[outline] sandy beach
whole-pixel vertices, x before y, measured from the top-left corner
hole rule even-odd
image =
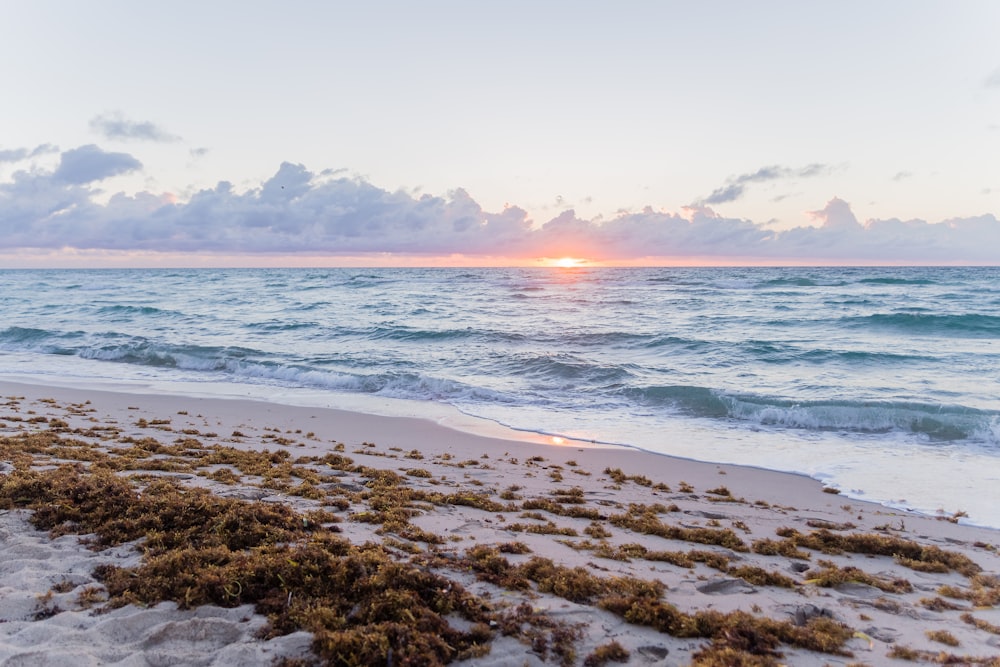
[[[878,665],[910,662],[1000,665],[1000,561],[997,532],[961,524],[961,515],[923,516],[847,499],[805,477],[570,442],[550,445],[470,435],[428,421],[250,401],[123,393],[0,383],[0,665],[191,665],[433,664],[506,665]]]

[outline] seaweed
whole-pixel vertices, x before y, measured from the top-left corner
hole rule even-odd
[[[534,498],[523,501],[521,507],[525,510],[543,510],[559,516],[597,520],[602,520],[608,518],[597,510],[592,508],[581,507],[577,504],[566,507],[563,503],[576,503],[575,499],[566,500],[561,498],[555,500],[544,498]],[[582,498],[579,502],[583,503]]]
[[[991,623],[982,619],[975,618],[971,613],[965,613],[960,616],[962,621],[979,629],[995,635],[1000,635],[1000,626]]]
[[[949,646],[955,647],[960,645],[960,641],[951,634],[951,633],[945,630],[929,630],[924,633],[930,640],[948,645]]]
[[[616,641],[612,641],[606,644],[603,644],[595,648],[592,653],[585,658],[583,663],[584,667],[604,667],[609,662],[627,663],[630,657],[630,652],[624,648],[621,644]]]
[[[633,514],[623,514],[613,515],[609,519],[613,525],[640,533],[654,535],[668,539],[686,541],[725,547],[734,551],[743,552],[750,551],[745,543],[730,529],[690,528],[670,525],[662,522],[650,511],[638,516]]]
[[[791,528],[782,528],[777,531],[778,535],[788,540],[796,547],[806,547],[830,554],[837,554],[847,552],[895,557],[903,565],[911,567],[917,562],[925,566],[937,564],[971,578],[983,569],[966,556],[957,552],[947,551],[935,546],[925,546],[913,541],[891,536],[868,533],[839,535],[822,528],[805,535]]]
[[[647,626],[676,637],[707,638],[712,640],[711,646],[701,652],[702,664],[714,664],[705,660],[713,659],[719,664],[717,656],[722,653],[730,657],[746,654],[753,656],[779,656],[778,645],[785,644],[814,651],[847,656],[851,653],[842,647],[854,632],[846,626],[827,618],[813,618],[804,626],[796,626],[790,622],[757,617],[742,611],[724,613],[712,610],[704,610],[690,614],[682,612],[670,604],[651,598],[618,596],[602,599],[598,605],[620,616],[630,623]],[[737,662],[720,664],[742,664]]]
[[[14,471],[0,483],[0,501],[34,510],[32,523],[55,532],[96,533],[99,544],[112,545],[143,538],[144,561],[136,567],[99,566],[93,573],[105,586],[111,607],[132,603],[151,604],[170,599],[184,609],[212,603],[226,608],[250,603],[270,618],[270,636],[302,629],[314,633],[314,651],[330,664],[384,664],[390,654],[400,663],[437,664],[482,654],[491,634],[484,630],[493,616],[488,604],[466,592],[458,583],[409,564],[396,562],[383,546],[369,544],[358,547],[338,538],[320,524],[281,505],[218,498],[203,490],[181,488],[174,481],[158,480],[140,491],[130,482],[106,471],[86,472],[71,464],[47,471]],[[462,632],[450,626],[444,616],[455,612],[475,625]],[[86,589],[79,594],[81,603],[95,604],[100,596]],[[38,618],[58,613],[58,607],[42,602]]]
[[[834,587],[846,583],[861,583],[875,587],[885,592],[894,593],[908,593],[913,591],[913,585],[905,579],[899,578],[889,579],[872,575],[856,567],[851,566],[840,567],[829,561],[820,561],[819,563],[822,569],[805,572],[806,582],[823,587]]]
[[[766,538],[753,541],[751,548],[753,552],[763,555],[779,555],[794,559],[805,560],[809,560],[812,556],[807,552],[803,551],[797,547],[794,541],[786,540],[777,541]]]

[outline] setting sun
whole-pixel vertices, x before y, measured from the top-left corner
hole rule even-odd
[[[587,264],[587,260],[573,257],[563,257],[552,261],[552,266],[563,268],[573,268],[583,266]]]

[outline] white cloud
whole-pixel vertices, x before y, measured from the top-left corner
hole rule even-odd
[[[106,152],[96,146],[86,146],[64,152],[55,170],[18,171],[0,185],[0,248],[71,248],[94,250],[236,254],[356,256],[367,253],[434,256],[459,254],[471,257],[532,257],[572,255],[613,261],[643,258],[698,258],[702,261],[895,262],[997,263],[995,248],[1000,247],[1000,221],[991,215],[933,223],[920,220],[868,220],[860,224],[847,202],[836,197],[810,215],[820,226],[803,226],[780,232],[750,220],[720,216],[705,205],[690,206],[678,213],[656,211],[622,212],[612,218],[583,219],[570,210],[540,225],[533,225],[522,208],[509,205],[499,212],[487,212],[462,188],[441,196],[383,189],[363,179],[334,171],[314,173],[299,164],[283,163],[274,175],[255,188],[239,193],[228,181],[197,192],[186,201],[149,193],[118,194],[99,204],[93,198],[97,181],[142,166],[131,154]],[[772,172],[757,171],[756,178],[780,177],[781,167]]]
[[[822,210],[807,212],[810,218],[820,223],[823,228],[847,230],[852,230],[859,227],[859,223],[852,211],[849,204],[840,198],[833,197]]]

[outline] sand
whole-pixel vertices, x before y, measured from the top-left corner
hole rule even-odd
[[[575,572],[598,578],[629,577],[662,583],[662,600],[683,613],[744,611],[751,617],[806,627],[812,618],[826,619],[849,631],[838,655],[782,644],[760,663],[805,665],[896,664],[893,651],[927,661],[949,655],[985,664],[1000,654],[1000,588],[997,532],[961,524],[961,517],[927,517],[844,498],[803,477],[750,468],[695,462],[623,448],[604,448],[569,442],[560,446],[470,435],[428,421],[250,401],[139,394],[0,383],[0,436],[43,432],[114,453],[145,437],[167,445],[181,441],[253,451],[285,451],[303,461],[339,450],[355,467],[326,472],[316,493],[302,493],[299,477],[282,486],[252,475],[218,475],[219,467],[183,471],[152,465],[151,474],[209,490],[217,496],[286,505],[301,513],[322,508],[338,516],[337,535],[355,545],[378,543],[397,559],[443,577],[488,603],[496,614],[511,613],[524,603],[536,619],[519,633],[505,634],[494,627],[488,653],[463,661],[475,665],[601,664],[594,652],[614,642],[629,655],[628,664],[686,665],[709,659],[700,651],[722,639],[696,636],[676,637],[639,622],[628,622],[613,604],[566,590],[551,578],[517,590],[492,581],[469,562],[469,550],[517,543],[525,553],[501,553],[515,568],[541,556],[564,568],[561,582]],[[185,607],[182,600],[115,606],[94,571],[100,564],[134,568],[142,562],[143,539],[95,550],[92,536],[52,535],[31,525],[31,511],[14,506],[0,513],[0,665],[219,665],[324,664],[312,653],[314,634],[303,631],[263,639],[269,620],[251,605]],[[978,576],[858,551],[800,546],[796,552],[770,553],[767,544],[779,545],[790,528],[800,536],[876,536],[968,558],[982,571]],[[449,501],[412,503],[406,529],[369,521],[373,470],[392,470],[408,488],[449,497]],[[662,555],[692,552],[716,556],[716,561],[674,564]],[[37,470],[74,462],[51,452],[32,456]],[[0,483],[15,474],[16,460],[0,461]],[[451,613],[446,622],[464,631],[469,622]],[[638,518],[653,519],[657,530],[643,532]],[[461,498],[490,499],[489,509]],[[142,473],[141,467],[118,474],[128,477]],[[712,536],[708,543],[692,541],[699,534]],[[558,627],[571,637],[560,645]],[[836,584],[829,575],[847,571]],[[437,535],[437,545],[420,536]]]

